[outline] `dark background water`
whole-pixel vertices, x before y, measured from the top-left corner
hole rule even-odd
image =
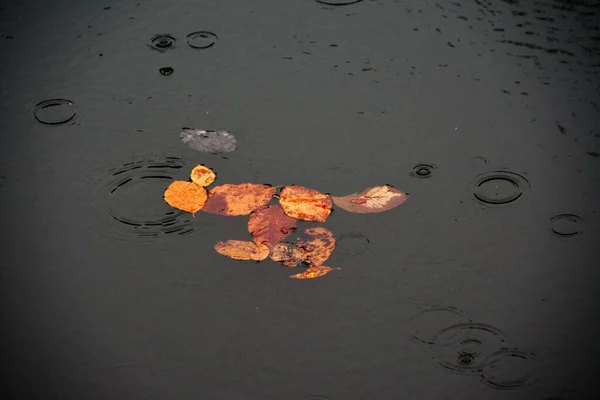
[[[3,1],[0,10],[0,74],[2,81],[0,168],[3,379],[5,390],[38,398],[87,399],[590,399],[600,397],[595,371],[600,367],[598,346],[599,222],[600,7],[592,0],[361,1],[347,6],[328,6],[315,1],[146,1],[92,2],[62,1]],[[325,225],[338,237],[338,245],[327,265],[343,267],[318,280],[289,280],[291,270],[268,261],[259,264],[239,262],[218,255],[212,247],[219,240],[247,238],[246,219],[176,213],[162,202],[162,192],[171,179],[184,179],[195,164],[204,162],[218,173],[217,184],[243,182],[297,184],[340,195],[387,183],[412,194],[408,202],[384,214],[359,215],[336,210]],[[201,129],[226,129],[237,135],[238,149],[226,158],[194,151],[179,140],[183,126]],[[217,34],[213,47],[189,48],[185,36],[198,30]],[[177,41],[163,52],[148,46],[156,34],[171,34]],[[45,124],[33,118],[36,104],[49,99],[67,99],[75,104],[41,108],[37,115]]]

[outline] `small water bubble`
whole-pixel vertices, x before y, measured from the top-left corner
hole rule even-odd
[[[489,361],[489,356],[504,346],[506,339],[501,331],[491,326],[477,323],[460,323],[443,329],[436,334],[433,341],[437,344],[435,357],[439,365],[445,369],[454,372],[468,374],[481,372]]]
[[[437,345],[436,337],[441,330],[449,326],[454,326],[459,323],[465,323],[470,319],[465,312],[453,306],[443,306],[434,305],[426,307],[418,312],[410,319],[410,323],[412,331],[412,339],[420,344]]]
[[[536,368],[540,365],[540,361],[535,353],[524,351],[517,349],[509,349],[505,348],[497,351],[490,355],[485,361],[486,366],[480,376],[481,381],[487,385],[494,388],[506,390],[517,389],[532,385],[536,382]]]
[[[550,219],[550,230],[553,235],[561,237],[570,237],[579,235],[581,233],[583,218],[578,215],[574,214],[564,213],[566,214],[560,214],[555,216]]]
[[[175,70],[171,67],[163,67],[159,69],[159,73],[164,76],[168,76],[172,74],[174,71]]]
[[[39,102],[34,109],[34,118],[43,124],[54,125],[62,124],[72,120],[76,116],[77,107],[74,102],[64,99],[52,99]]]
[[[149,44],[151,48],[159,51],[163,51],[174,48],[176,45],[177,41],[176,37],[170,34],[157,34],[152,37]]]
[[[359,232],[354,232],[352,233],[344,234],[339,237],[336,241],[336,252],[340,252],[338,253],[345,256],[357,256],[365,253],[369,251],[370,242],[368,238]]]
[[[187,35],[186,40],[189,46],[196,49],[204,49],[212,47],[217,41],[219,37],[215,33],[208,31],[197,31]]]
[[[428,178],[432,176],[434,171],[437,167],[433,164],[429,164],[419,163],[413,167],[413,171],[410,174],[411,176],[419,178]]]
[[[360,2],[364,0],[316,0],[316,2],[323,4],[334,6],[340,6],[354,4]]]
[[[490,205],[505,205],[513,202],[520,198],[526,188],[530,187],[528,180],[521,175],[508,171],[494,171],[478,175],[475,182],[474,193],[474,197],[481,202]]]

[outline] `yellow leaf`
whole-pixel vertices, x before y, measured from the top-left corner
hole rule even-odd
[[[340,197],[333,196],[333,202],[339,207],[347,211],[357,213],[376,213],[389,210],[398,206],[408,199],[408,194],[400,191],[389,184],[375,187],[369,188],[360,193],[356,193]]]
[[[289,276],[290,278],[299,279],[312,279],[320,277],[325,275],[335,269],[341,269],[339,268],[334,268],[326,266],[311,266],[305,271],[301,273]]]
[[[300,186],[293,185],[284,187],[281,191],[279,197],[279,201],[283,209],[288,216],[301,220],[310,221],[325,222],[331,211],[332,201],[330,195],[321,193],[315,190]]]
[[[191,182],[183,181],[173,181],[167,188],[164,193],[164,199],[170,206],[187,212],[194,213],[201,209],[204,205],[207,199],[207,193],[205,189]]]
[[[216,174],[209,168],[200,164],[192,169],[190,176],[192,181],[196,184],[200,186],[204,187],[208,186],[213,183],[216,178]]]
[[[214,247],[218,253],[237,260],[250,260],[261,261],[265,259],[269,256],[269,249],[266,245],[260,244],[258,245],[253,242],[236,240],[219,241]]]

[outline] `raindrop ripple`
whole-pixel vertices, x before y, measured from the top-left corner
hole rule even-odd
[[[150,41],[149,46],[153,49],[160,51],[164,51],[166,50],[175,48],[177,41],[176,37],[170,34],[157,34],[152,37]]]
[[[76,116],[77,107],[74,102],[64,99],[50,99],[38,103],[34,108],[34,116],[36,120],[44,124],[51,125],[59,125],[70,121]]]
[[[215,33],[208,31],[197,31],[191,33],[187,35],[186,40],[189,46],[195,49],[206,49],[212,47],[218,41],[218,37]]]
[[[474,196],[476,200],[487,205],[506,205],[514,202],[522,196],[525,190],[530,187],[529,181],[521,175],[513,172],[499,170],[481,174],[476,177],[474,188]]]
[[[541,364],[538,356],[534,353],[517,349],[504,348],[497,351],[488,356],[484,363],[486,366],[480,376],[482,382],[491,387],[504,390],[519,389],[536,384],[536,368]]]

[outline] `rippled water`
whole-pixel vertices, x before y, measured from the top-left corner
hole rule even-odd
[[[600,398],[594,374],[599,366],[596,336],[600,223],[599,219],[600,3],[588,0],[327,1],[323,0],[240,2],[229,0],[120,2],[97,4],[67,0],[53,2],[8,0],[0,6],[0,48],[2,80],[0,187],[4,247],[1,253],[3,318],[9,389],[24,398],[247,399],[349,400],[354,399],[502,399],[574,400]],[[245,183],[306,186],[324,193],[348,194],[386,183],[412,195],[410,201],[383,214],[361,215],[335,209],[325,223],[298,225],[325,227],[334,233],[337,245],[327,263],[340,272],[312,280],[289,280],[290,268],[269,262],[243,263],[216,254],[214,244],[224,240],[250,240],[246,217],[182,213],[164,203],[164,189],[175,180],[190,180],[189,171],[199,163],[219,172],[215,185]]]

